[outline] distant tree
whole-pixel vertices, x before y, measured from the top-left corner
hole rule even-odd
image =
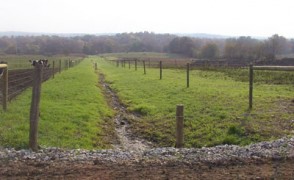
[[[290,49],[290,53],[294,53],[294,39],[290,39],[289,41]]]
[[[218,55],[218,51],[219,53],[217,45],[214,43],[209,43],[207,44],[201,48],[201,57],[204,58],[213,59],[217,57]]]
[[[195,45],[192,39],[188,37],[176,37],[170,42],[169,47],[169,51],[172,53],[176,53],[181,54],[192,57],[194,53]]]
[[[8,54],[17,54],[17,49],[15,45],[11,45],[7,48],[6,49],[4,52]]]
[[[11,43],[9,42],[9,38],[5,37],[1,37],[3,38],[0,38],[0,49],[4,50],[8,48],[9,47]]]
[[[259,54],[259,52],[258,48],[260,45],[260,41],[259,41],[250,37],[240,36],[242,37],[236,38],[230,38],[226,40],[226,43],[224,53],[225,57],[229,59],[246,60],[252,60],[257,58]]]
[[[268,54],[270,54],[274,60],[276,59],[276,55],[279,54],[285,53],[287,41],[283,36],[279,36],[278,34],[274,34],[273,36],[269,38],[267,42],[268,44],[267,46],[268,50]]]
[[[236,48],[237,50],[236,43],[237,45],[236,40],[237,39],[230,38],[232,39],[227,39],[226,42],[224,52],[224,56],[228,59],[232,59],[236,57]]]

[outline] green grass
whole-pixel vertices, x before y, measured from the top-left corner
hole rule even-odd
[[[52,146],[68,148],[85,148],[89,149],[96,148],[108,148],[110,145],[105,135],[112,133],[114,127],[111,121],[107,121],[114,113],[109,109],[101,91],[97,86],[98,82],[98,75],[93,69],[91,62],[87,59],[77,66],[61,73],[56,75],[54,79],[49,80],[42,84],[42,89],[40,113],[38,141],[41,146]],[[1,111],[0,124],[0,146],[20,148],[27,148],[28,144],[29,128],[29,115],[31,99],[31,88],[9,103],[7,112]]]
[[[99,58],[97,59],[99,70],[106,75],[106,79],[113,89],[117,92],[123,103],[127,105],[129,111],[139,114],[140,118],[129,117],[134,132],[139,135],[156,143],[160,146],[174,146],[175,142],[175,112],[177,104],[184,104],[185,108],[185,147],[193,147],[212,146],[220,144],[234,144],[245,145],[254,142],[273,139],[288,135],[293,133],[294,128],[292,124],[294,108],[292,100],[294,99],[294,89],[293,85],[277,85],[260,83],[254,84],[254,108],[249,114],[248,109],[248,82],[243,82],[235,79],[223,72],[207,71],[201,71],[197,70],[191,71],[190,84],[190,88],[186,88],[186,73],[184,70],[170,69],[163,69],[163,79],[159,81],[159,69],[147,69],[147,75],[142,74],[144,69],[140,68],[135,72],[133,65],[131,69],[118,67]]]

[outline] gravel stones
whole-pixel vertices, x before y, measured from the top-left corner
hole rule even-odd
[[[40,162],[65,161],[82,163],[91,161],[95,164],[100,163],[115,163],[117,164],[132,163],[155,161],[160,163],[173,161],[177,161],[189,163],[205,162],[210,163],[223,163],[235,161],[250,160],[258,160],[264,158],[277,159],[290,158],[294,158],[294,137],[284,138],[269,142],[262,142],[242,147],[234,145],[222,145],[213,147],[193,148],[184,148],[178,149],[170,147],[160,148],[156,148],[144,150],[140,153],[132,151],[114,150],[94,150],[74,149],[70,150],[52,147],[48,148],[43,148],[36,152],[29,150],[21,149],[23,150],[16,150],[12,148],[0,148],[0,161],[27,161],[27,160]]]

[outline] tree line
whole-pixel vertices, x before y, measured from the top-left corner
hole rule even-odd
[[[227,59],[242,60],[267,59],[275,60],[277,55],[282,54],[289,54],[294,53],[294,39],[287,39],[284,37],[277,34],[263,40],[243,36],[234,38],[220,39],[198,38],[178,36],[170,34],[157,34],[149,32],[139,32],[137,33],[121,33],[114,35],[105,35],[101,36],[89,35],[70,37],[50,36],[46,35],[40,36],[6,36],[0,37],[0,54],[39,54],[43,55],[70,54],[81,54],[92,55],[104,53],[131,52],[160,52],[181,54],[181,55],[194,58],[211,59],[223,58]]]

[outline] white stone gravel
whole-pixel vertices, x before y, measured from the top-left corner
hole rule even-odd
[[[170,160],[188,162],[217,162],[234,160],[239,159],[252,159],[271,158],[275,159],[290,158],[294,158],[294,137],[287,138],[284,138],[269,142],[262,142],[242,147],[234,145],[222,145],[213,147],[193,148],[184,148],[178,149],[170,147],[149,149],[141,152],[114,150],[94,150],[72,149],[71,150],[52,147],[48,148],[43,148],[37,152],[33,152],[29,150],[21,149],[23,150],[16,150],[12,148],[0,148],[0,161],[18,161],[31,160],[40,162],[63,161],[77,161],[81,162],[86,161],[98,161],[118,163],[123,163],[128,161],[135,162],[152,160],[161,161],[166,161]]]

